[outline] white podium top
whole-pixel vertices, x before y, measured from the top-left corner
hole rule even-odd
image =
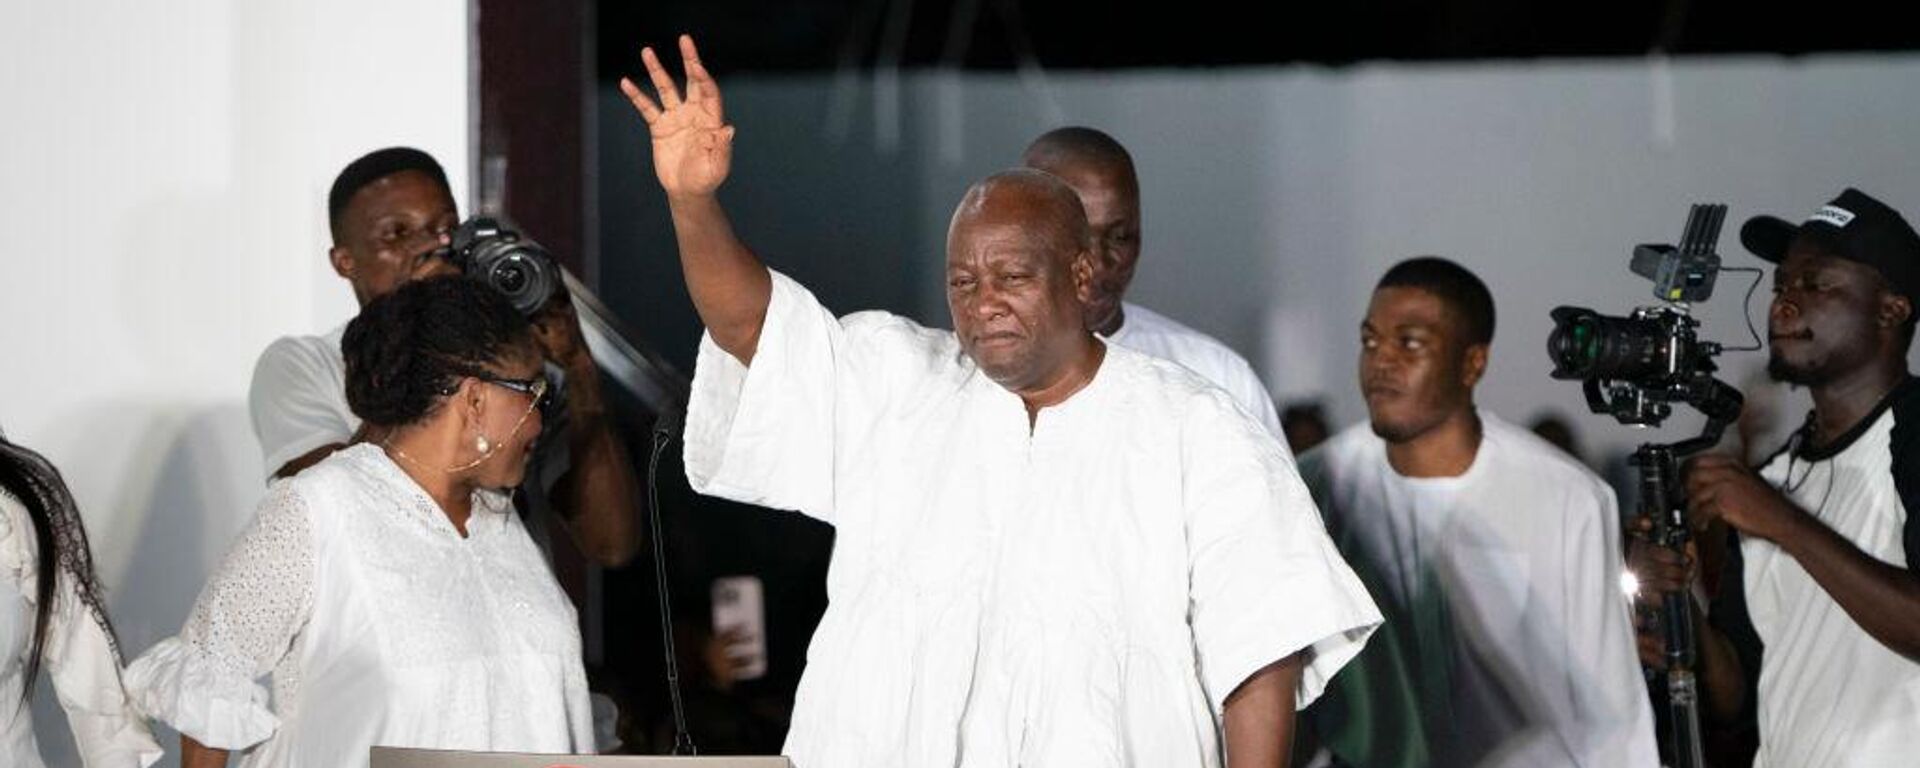
[[[776,756],[727,756],[697,757],[524,754],[395,748],[375,746],[371,751],[370,768],[793,768],[788,758]]]

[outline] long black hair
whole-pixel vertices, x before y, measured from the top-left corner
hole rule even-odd
[[[34,590],[36,605],[30,653],[25,671],[23,697],[30,695],[43,662],[58,576],[62,570],[72,579],[76,594],[103,629],[118,663],[119,648],[102,602],[102,592],[94,573],[88,540],[74,500],[59,471],[40,454],[11,442],[0,434],[0,489],[18,501],[26,511],[38,552]]]

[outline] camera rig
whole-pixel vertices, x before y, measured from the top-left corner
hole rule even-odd
[[[1718,443],[1725,429],[1738,418],[1744,400],[1738,390],[1716,378],[1714,358],[1727,348],[1698,338],[1699,321],[1690,316],[1690,305],[1710,299],[1721,265],[1716,247],[1727,206],[1698,203],[1691,208],[1679,246],[1643,245],[1635,247],[1629,269],[1654,282],[1653,294],[1664,304],[1634,309],[1627,317],[1607,316],[1585,308],[1562,306],[1550,312],[1555,325],[1547,343],[1555,379],[1580,381],[1590,410],[1632,426],[1659,427],[1672,413],[1674,403],[1686,404],[1707,416],[1701,434],[1674,444],[1640,444],[1630,460],[1638,475],[1638,516],[1652,519],[1654,544],[1680,550],[1690,536],[1678,462]],[[1667,692],[1673,764],[1682,768],[1697,768],[1704,764],[1698,713],[1698,691],[1694,668],[1696,642],[1689,594],[1680,591],[1661,594],[1659,614],[1665,641]]]

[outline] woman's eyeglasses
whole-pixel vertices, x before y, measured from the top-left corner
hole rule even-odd
[[[537,407],[550,391],[549,381],[543,374],[527,379],[516,379],[499,376],[485,371],[478,371],[472,374],[476,379],[531,396],[530,408]]]

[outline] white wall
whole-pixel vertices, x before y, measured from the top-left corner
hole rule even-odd
[[[465,2],[391,3],[356,0],[324,2],[21,2],[0,4],[0,101],[8,115],[0,128],[0,422],[10,438],[46,453],[65,473],[84,512],[123,645],[131,655],[176,630],[210,568],[246,521],[262,491],[263,469],[244,406],[252,363],[276,335],[323,331],[353,314],[352,294],[326,263],[326,189],[345,162],[380,145],[411,144],[432,152],[447,166],[458,199],[466,199],[468,156],[468,12]],[[76,765],[59,720],[38,706],[50,765]]]

